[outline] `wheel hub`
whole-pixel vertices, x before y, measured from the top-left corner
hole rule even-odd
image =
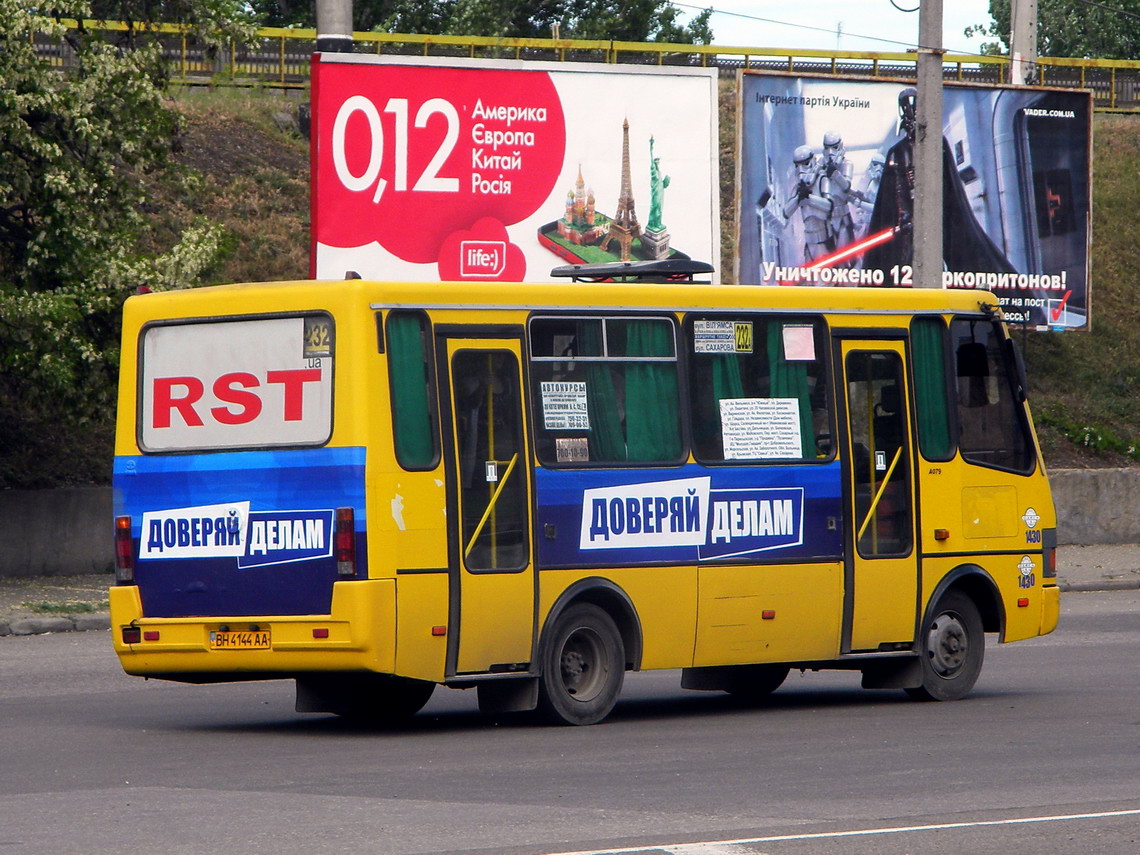
[[[604,684],[605,669],[598,667],[603,657],[600,640],[593,634],[585,630],[578,630],[567,639],[560,658],[560,667],[563,684],[568,694],[584,701],[592,699],[601,689]]]
[[[965,627],[957,616],[950,614],[941,614],[933,621],[927,639],[927,654],[935,673],[945,678],[951,678],[964,666],[969,652],[968,637]]]

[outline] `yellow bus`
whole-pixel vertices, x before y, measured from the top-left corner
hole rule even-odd
[[[920,699],[957,700],[973,687],[982,665],[986,632],[1006,643],[1052,632],[1059,617],[1055,511],[1025,397],[1025,372],[991,294],[979,291],[726,286],[688,282],[399,283],[351,280],[232,285],[131,297],[125,307],[114,478],[117,575],[110,597],[115,650],[129,674],[193,683],[294,678],[297,710],[391,720],[420,710],[436,686],[475,689],[484,712],[538,710],[554,722],[592,725],[611,713],[628,670],[680,669],[682,686],[759,700],[778,687],[790,670],[858,669],[867,688],[898,688]],[[611,276],[610,269],[573,268],[588,280]]]

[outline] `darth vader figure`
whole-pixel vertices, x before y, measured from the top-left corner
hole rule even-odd
[[[913,222],[915,179],[914,147],[916,128],[916,88],[910,87],[901,90],[898,99],[899,120],[903,138],[889,148],[870,221],[868,235],[893,227],[897,229],[892,239],[868,250],[864,267],[888,270],[895,266],[911,265],[913,257]],[[1016,272],[1002,251],[983,230],[973,213],[948,143],[942,139],[943,201],[943,269],[967,272]]]

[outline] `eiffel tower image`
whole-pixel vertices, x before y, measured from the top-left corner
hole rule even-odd
[[[631,261],[632,241],[641,235],[641,227],[637,218],[632,190],[629,148],[629,124],[627,118],[623,123],[623,146],[621,187],[616,214],[609,224],[609,229],[600,247],[604,252],[612,240],[617,240],[620,247],[620,261]]]

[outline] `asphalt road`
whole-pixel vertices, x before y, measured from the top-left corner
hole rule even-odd
[[[863,692],[854,673],[793,674],[764,710],[735,707],[725,696],[680,691],[678,672],[631,675],[622,701],[607,724],[585,728],[550,728],[522,719],[482,717],[472,693],[439,690],[425,711],[400,730],[365,730],[331,717],[294,714],[290,682],[200,687],[144,681],[121,674],[103,631],[0,639],[0,853],[217,853],[545,853],[609,851],[696,855],[921,853],[1136,855],[1140,847],[1140,591],[1066,595],[1059,632],[1046,638],[990,649],[980,682],[968,700],[919,705],[898,692]]]

